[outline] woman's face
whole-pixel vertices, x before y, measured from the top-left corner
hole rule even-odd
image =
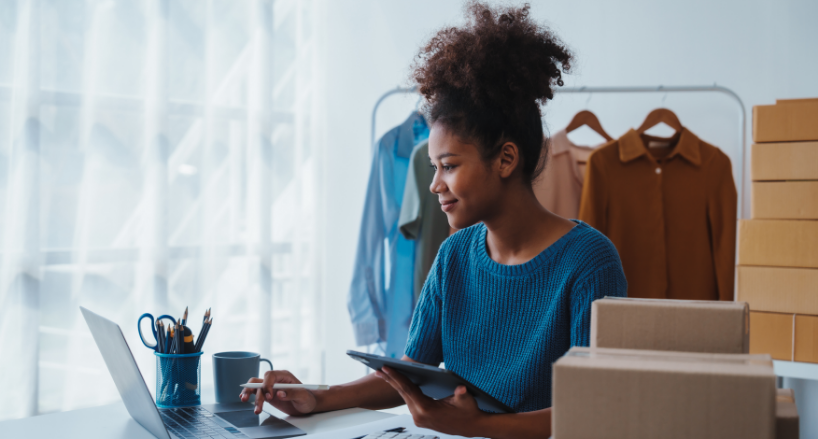
[[[482,156],[476,145],[465,143],[441,124],[434,124],[430,130],[429,145],[429,154],[431,163],[435,170],[435,175],[429,190],[438,196],[442,210],[446,213],[450,226],[461,229],[485,220],[498,206],[495,202],[501,191],[500,176],[491,162],[487,162]]]

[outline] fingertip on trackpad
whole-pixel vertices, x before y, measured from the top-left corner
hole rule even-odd
[[[253,409],[243,410],[230,412],[216,413],[217,416],[228,422],[250,438],[283,438],[304,435],[306,433],[289,423],[281,419],[264,412],[256,416]]]

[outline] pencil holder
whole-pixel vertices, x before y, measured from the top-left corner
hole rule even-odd
[[[202,352],[187,354],[164,354],[155,352],[157,362],[156,379],[156,403],[158,407],[164,408],[201,405],[200,393],[201,361]]]

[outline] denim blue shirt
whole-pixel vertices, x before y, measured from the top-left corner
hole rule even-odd
[[[348,296],[348,305],[357,345],[379,344],[385,355],[398,358],[403,355],[414,305],[413,282],[415,242],[404,238],[397,229],[411,153],[416,144],[428,138],[429,130],[422,116],[415,111],[404,123],[388,132],[380,139],[370,172],[351,287]]]

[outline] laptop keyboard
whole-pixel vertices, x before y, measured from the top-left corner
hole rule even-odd
[[[165,409],[159,411],[166,426],[170,432],[181,438],[226,439],[230,439],[249,438],[234,427],[222,427],[212,420],[215,415],[202,408],[196,407],[183,407],[185,408]]]
[[[439,439],[438,436],[415,434],[407,433],[403,433],[389,432],[385,431],[383,432],[371,433],[362,439]]]

